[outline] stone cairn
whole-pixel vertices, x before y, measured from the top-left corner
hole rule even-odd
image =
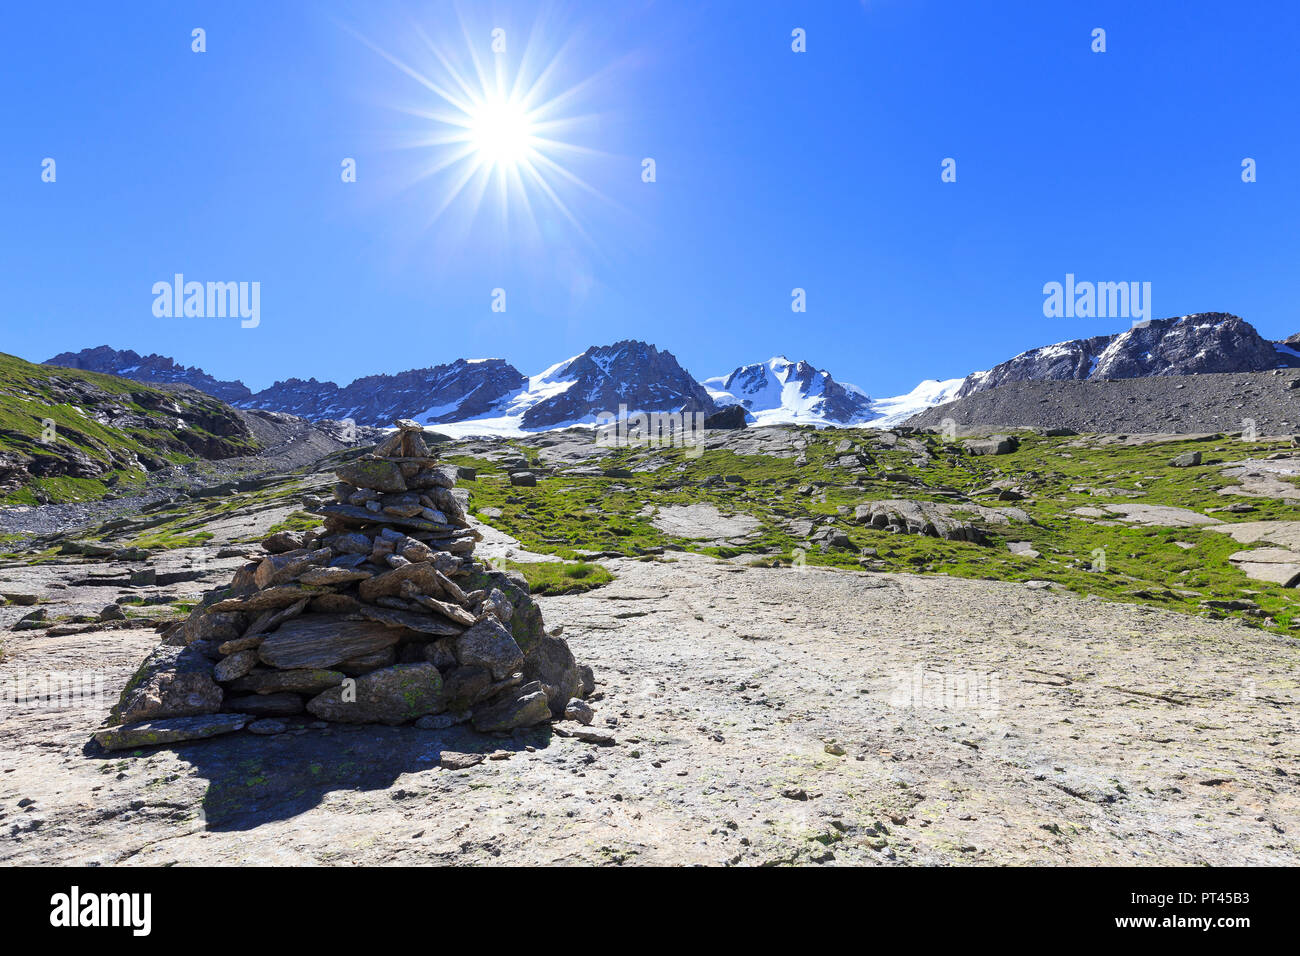
[[[590,668],[580,667],[563,638],[545,632],[541,614],[521,575],[487,567],[472,556],[479,534],[470,527],[462,498],[453,491],[460,469],[436,462],[417,423],[404,420],[373,452],[337,468],[332,501],[308,500],[307,508],[323,518],[323,528],[303,535],[280,531],[262,542],[267,555],[240,568],[228,587],[209,593],[187,620],[169,633],[132,678],[96,739],[105,748],[118,749],[202,738],[239,730],[270,735],[321,722],[403,724],[438,730],[466,721],[481,732],[503,732],[565,717],[589,724],[592,710],[584,701],[595,684]]]

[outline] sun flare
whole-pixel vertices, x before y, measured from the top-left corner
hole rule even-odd
[[[553,236],[557,214],[588,242],[592,241],[577,214],[576,200],[583,198],[613,205],[610,199],[582,175],[610,155],[581,142],[593,131],[597,115],[588,111],[590,97],[609,76],[609,66],[595,73],[579,72],[564,55],[571,45],[547,46],[539,30],[529,35],[509,62],[503,55],[484,59],[481,42],[462,24],[465,46],[458,50],[451,30],[437,43],[422,30],[415,31],[427,55],[410,64],[354,31],[356,37],[422,88],[414,102],[395,108],[419,120],[403,147],[429,151],[410,179],[411,187],[425,179],[437,182],[430,192],[430,224],[445,214],[474,216],[486,207],[494,210],[493,220],[506,230],[517,229],[524,238],[537,239],[545,227]]]
[[[468,140],[477,154],[476,158],[482,163],[494,166],[512,167],[529,158],[534,144],[533,123],[528,113],[520,104],[502,100],[489,100],[472,108],[469,114]]]

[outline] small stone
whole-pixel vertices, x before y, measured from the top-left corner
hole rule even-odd
[[[288,726],[284,721],[273,718],[265,718],[254,721],[247,725],[246,729],[251,733],[261,735],[272,735],[287,732]]]
[[[613,734],[607,731],[592,727],[579,726],[568,730],[569,735],[579,740],[603,746],[613,745],[617,742]]]
[[[594,719],[594,711],[586,702],[578,698],[572,698],[566,704],[564,714],[565,719],[576,721],[584,725],[590,725]]]
[[[123,609],[119,606],[115,604],[111,604],[102,609],[98,616],[101,622],[126,620],[126,615]]]
[[[443,751],[440,755],[439,762],[441,767],[450,770],[462,770],[467,769],[484,762],[484,754]]]
[[[236,652],[226,657],[215,665],[213,675],[218,682],[224,683],[232,681],[249,673],[256,665],[258,661],[258,654],[256,649],[244,649]]]

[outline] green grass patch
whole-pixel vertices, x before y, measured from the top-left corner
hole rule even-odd
[[[530,591],[535,595],[554,595],[578,593],[594,589],[614,580],[614,576],[605,568],[599,564],[587,562],[521,562],[505,561],[505,568],[522,573],[529,585]]]

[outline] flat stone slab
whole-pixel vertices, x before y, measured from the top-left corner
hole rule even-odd
[[[1288,458],[1276,460],[1250,459],[1226,464],[1221,473],[1226,477],[1239,479],[1241,484],[1220,489],[1218,494],[1269,498],[1285,500],[1300,499],[1300,488],[1291,480],[1300,477],[1300,459]]]
[[[1253,579],[1277,583],[1285,587],[1293,587],[1300,578],[1300,553],[1286,549],[1276,548],[1264,548],[1237,552],[1229,556],[1228,560],[1249,577]]]
[[[130,749],[207,738],[240,730],[253,718],[248,715],[221,713],[186,717],[170,718],[116,726],[95,732],[94,738],[99,744],[109,750]]]
[[[734,538],[752,534],[762,526],[758,520],[748,515],[725,515],[714,506],[705,502],[688,505],[673,505],[660,508],[651,522],[657,529],[667,534],[692,540],[710,540]]]
[[[1207,529],[1229,535],[1239,543],[1247,544],[1263,541],[1296,551],[1296,560],[1300,560],[1300,521],[1277,521],[1255,521],[1221,524]]]
[[[1097,508],[1085,507],[1072,509],[1071,513],[1085,517],[1095,518],[1104,513],[1111,515],[1124,523],[1146,527],[1190,527],[1219,524],[1218,519],[1184,508],[1163,505],[1132,503],[1108,503]]]
[[[377,622],[365,621],[350,621],[331,615],[304,615],[288,622],[267,637],[258,648],[258,655],[265,664],[282,669],[326,668],[346,660],[375,652],[397,643],[402,631]]]

